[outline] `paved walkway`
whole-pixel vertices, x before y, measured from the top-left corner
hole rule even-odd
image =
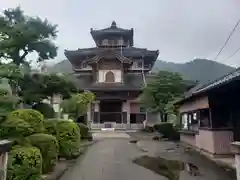
[[[171,160],[177,160],[182,161],[186,163],[191,163],[195,165],[199,168],[201,175],[202,176],[189,176],[189,173],[186,171],[182,171],[180,174],[180,179],[178,180],[231,180],[236,178],[231,178],[232,174],[230,175],[221,168],[216,165],[216,164],[197,152],[193,151],[188,151],[186,152],[185,148],[176,146],[176,143],[164,141],[154,141],[144,140],[138,142],[137,145],[141,150],[147,151],[150,156],[158,156]]]
[[[136,144],[129,143],[130,136],[122,132],[106,132],[102,133],[98,133],[94,134],[94,137],[100,140],[92,146],[84,156],[77,161],[76,165],[64,174],[59,180],[166,180],[166,178],[156,174],[154,172],[132,163],[132,159],[133,159],[142,155],[159,156],[169,159],[180,160],[188,163],[192,163],[198,166],[201,172],[201,176],[194,177],[189,175],[189,173],[185,171],[181,172],[180,176],[180,180],[232,180],[223,170],[207,159],[198,154],[192,153],[191,154],[185,153],[183,147],[178,147],[175,143],[167,142],[153,141],[148,138],[141,140]]]
[[[130,136],[124,132],[119,132],[109,131],[105,131],[103,132],[94,132],[93,134],[93,138],[96,140],[111,138],[115,138],[128,139],[130,138]]]
[[[141,151],[137,149],[134,144],[129,144],[127,139],[116,139],[111,139],[101,140],[92,146],[82,160],[79,160],[74,167],[64,174],[59,180],[166,180],[166,178],[160,176],[149,170],[135,164],[131,162],[136,156],[141,155]]]

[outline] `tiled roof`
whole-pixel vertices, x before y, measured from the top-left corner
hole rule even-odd
[[[77,57],[82,56],[82,57],[87,56],[92,57],[100,53],[102,53],[105,51],[109,51],[111,50],[116,52],[117,53],[121,53],[123,56],[128,57],[136,57],[149,56],[153,56],[157,58],[159,53],[159,51],[158,50],[154,51],[149,50],[145,48],[128,47],[111,49],[109,48],[99,48],[95,47],[97,48],[89,48],[74,50],[68,51],[70,50],[65,50],[65,55],[69,58],[79,56]]]
[[[181,103],[188,100],[189,99],[202,93],[207,92],[210,90],[215,88],[221,86],[228,84],[228,83],[233,81],[240,76],[240,67],[232,72],[217,79],[209,83],[203,84],[199,84],[193,88],[186,92],[184,99],[181,100],[176,103],[176,104]]]
[[[126,34],[133,35],[133,29],[125,29],[117,27],[116,23],[117,22],[113,21],[110,27],[102,29],[96,30],[91,29],[91,32],[92,36],[100,36],[104,34],[110,34],[108,35],[115,34]]]
[[[193,94],[197,94],[203,92],[203,91],[207,91],[211,89],[222,85],[230,82],[236,78],[240,76],[240,68],[237,69],[230,73],[215,80],[211,82],[206,84],[200,88],[196,90]]]

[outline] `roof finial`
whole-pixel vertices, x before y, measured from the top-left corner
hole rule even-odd
[[[111,25],[112,28],[116,28],[117,26],[115,21],[113,21]]]

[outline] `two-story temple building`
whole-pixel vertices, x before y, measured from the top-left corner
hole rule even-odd
[[[140,106],[139,97],[146,82],[146,76],[153,66],[159,54],[158,50],[156,51],[151,51],[144,48],[134,48],[133,29],[124,29],[117,27],[116,22],[113,21],[110,27],[99,30],[90,30],[91,35],[97,46],[93,48],[80,49],[72,51],[70,50],[65,50],[65,55],[71,63],[78,80],[77,84],[80,91],[88,90],[95,93],[96,97],[96,101],[89,108],[87,115],[87,119],[91,124],[91,128],[121,128],[126,129],[130,128],[136,129],[141,127],[143,122],[146,118],[146,113]]]

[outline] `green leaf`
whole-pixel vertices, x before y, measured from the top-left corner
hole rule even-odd
[[[49,60],[47,59],[52,59],[57,56],[57,48],[53,41],[57,36],[58,31],[57,30],[57,25],[52,24],[46,19],[42,20],[41,18],[37,17],[29,17],[24,14],[20,7],[16,7],[18,8],[4,10],[2,15],[0,15],[0,58],[3,58],[11,60],[18,65],[23,64],[26,60],[26,56],[30,53],[35,52],[39,55],[38,61]]]

